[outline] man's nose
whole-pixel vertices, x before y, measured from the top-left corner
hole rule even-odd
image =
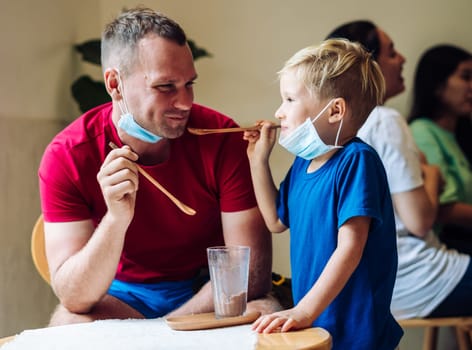
[[[193,103],[194,97],[193,91],[192,89],[182,88],[184,89],[180,89],[175,97],[174,107],[184,110],[189,110],[191,107]]]

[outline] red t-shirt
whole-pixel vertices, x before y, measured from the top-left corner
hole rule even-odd
[[[141,175],[134,217],[127,231],[123,250],[115,278],[125,281],[146,283],[187,279],[193,277],[200,268],[207,265],[206,247],[224,244],[221,221],[221,212],[233,212],[251,208],[256,205],[246,153],[247,144],[239,133],[197,136],[186,132],[180,138],[170,140],[171,152],[168,161],[154,166],[142,166],[150,174],[178,199],[196,210],[196,215],[190,216],[183,213],[163,194]],[[108,103],[95,108],[81,116],[56,136],[46,149],[39,168],[39,176],[42,212],[46,222],[67,222],[90,219],[97,225],[106,212],[106,206],[96,177],[105,157],[110,152],[109,141],[122,145],[111,119],[112,105]],[[193,104],[188,127],[215,128],[238,126],[234,121],[218,112],[202,106]]]

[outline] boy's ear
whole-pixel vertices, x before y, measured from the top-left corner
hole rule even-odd
[[[345,99],[340,97],[333,99],[333,101],[329,109],[330,111],[329,122],[332,123],[336,123],[340,121],[345,117],[346,113],[346,108],[347,108]]]
[[[121,97],[121,90],[120,92],[121,87],[119,83],[118,74],[118,72],[114,69],[107,69],[104,74],[104,81],[106,89],[108,93],[112,98],[113,99],[120,99]]]

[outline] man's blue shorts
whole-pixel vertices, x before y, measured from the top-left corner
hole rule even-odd
[[[196,283],[208,282],[208,278],[202,281],[199,275],[200,281],[195,278],[189,280],[179,281],[168,281],[148,284],[146,283],[135,283],[119,281],[114,279],[107,293],[113,296],[124,302],[138,311],[146,318],[155,318],[164,316],[180,306],[194,296]]]

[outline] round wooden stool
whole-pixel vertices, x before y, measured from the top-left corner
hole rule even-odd
[[[298,331],[292,331],[281,333],[258,334],[258,341],[256,346],[256,350],[268,350],[272,349],[283,350],[295,349],[306,350],[330,350],[332,346],[332,340],[330,335],[326,330],[316,327],[318,328],[310,328]]]

